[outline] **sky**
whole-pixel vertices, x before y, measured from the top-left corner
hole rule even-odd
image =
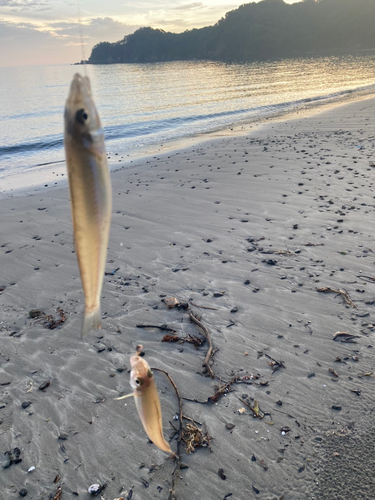
[[[88,58],[94,45],[102,41],[116,42],[140,27],[149,26],[175,32],[182,32],[186,30],[215,24],[225,13],[251,1],[215,0],[192,1],[188,0],[0,0],[0,66],[16,66],[50,64],[69,64],[83,60],[80,34],[81,27],[85,59]],[[284,0],[289,4],[301,0]]]

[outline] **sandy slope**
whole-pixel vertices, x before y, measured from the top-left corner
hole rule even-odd
[[[135,328],[139,323],[173,326],[180,336],[199,334],[186,311],[166,308],[161,299],[173,296],[213,310],[191,306],[209,329],[216,349],[213,371],[224,382],[234,376],[253,375],[248,384],[233,384],[232,391],[212,406],[184,401],[184,414],[207,426],[213,447],[183,457],[184,469],[177,487],[177,500],[258,499],[373,499],[374,385],[373,318],[375,302],[374,241],[374,169],[375,99],[367,99],[302,118],[271,123],[247,135],[207,141],[194,147],[140,161],[129,168],[113,173],[114,208],[107,269],[103,290],[103,330],[80,341],[83,299],[73,247],[68,189],[46,190],[33,195],[1,200],[0,285],[6,288],[0,293],[0,450],[5,466],[9,460],[3,453],[19,447],[22,461],[0,471],[0,499],[18,498],[20,489],[26,488],[30,499],[51,499],[61,485],[63,499],[90,498],[87,489],[92,483],[108,484],[101,494],[105,500],[126,497],[133,486],[133,499],[167,499],[173,461],[147,441],[131,398],[122,402],[113,399],[129,390],[129,356],[140,342],[151,366],[164,369],[173,377],[182,396],[203,401],[212,396],[219,382],[201,375],[207,345],[197,351],[192,344],[161,343],[165,331]],[[161,373],[156,373],[163,408],[165,436],[173,434],[170,424],[178,408],[173,389]],[[29,318],[29,310],[37,308],[58,320],[60,307],[66,318],[60,329],[46,329],[41,320]],[[317,286],[346,290],[357,308],[349,306],[338,294],[317,292]],[[356,343],[343,343],[332,340],[337,330],[357,335]],[[267,416],[259,420],[238,397],[253,404],[253,397]],[[268,356],[286,365],[273,373]],[[37,389],[45,380],[51,383],[44,391]],[[218,470],[223,469],[227,479],[220,479]]]

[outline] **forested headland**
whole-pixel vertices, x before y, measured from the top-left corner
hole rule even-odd
[[[178,34],[148,27],[141,28],[116,43],[103,42],[98,44],[93,48],[88,62],[94,64],[151,62],[181,60],[200,60],[205,59],[232,62],[263,60],[271,58],[306,56],[310,55],[352,53],[375,49],[375,0],[305,0],[292,4],[287,4],[282,0],[264,0],[258,3],[249,3],[229,12],[213,26],[189,30]]]

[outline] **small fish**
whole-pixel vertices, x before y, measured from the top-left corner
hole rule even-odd
[[[152,442],[161,450],[169,453],[173,453],[169,445],[165,440],[162,428],[162,416],[160,402],[154,377],[152,372],[146,360],[139,355],[142,350],[142,346],[137,346],[137,353],[130,358],[131,368],[130,383],[135,392],[115,399],[119,400],[134,396],[135,401],[138,413],[145,431]]]
[[[112,198],[110,178],[106,157],[103,129],[92,97],[89,79],[76,73],[71,84],[70,91],[65,108],[65,122],[64,141],[69,182],[75,246],[85,299],[85,310],[81,334],[82,338],[92,329],[101,329],[101,319],[100,300],[103,281],[109,236],[112,207]]]

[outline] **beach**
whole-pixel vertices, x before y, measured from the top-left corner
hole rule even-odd
[[[92,484],[106,485],[96,498],[168,499],[174,461],[148,441],[132,399],[114,400],[129,391],[129,358],[140,343],[150,366],[168,372],[183,399],[183,415],[193,420],[211,444],[186,455],[182,442],[182,468],[174,488],[177,500],[260,499],[373,499],[374,438],[374,312],[375,302],[374,185],[375,97],[369,97],[268,122],[235,136],[226,134],[186,148],[140,159],[112,173],[113,215],[102,298],[102,330],[79,339],[84,302],[74,249],[68,188],[54,187],[1,199],[0,288],[0,447],[2,462],[0,499],[18,498],[22,488],[30,499],[91,499],[88,489]],[[174,388],[164,374],[154,370],[161,400],[165,436],[176,451],[179,407]],[[200,317],[213,343],[212,380],[202,367],[208,348],[207,342],[197,349],[191,341],[203,331],[188,317],[191,311]],[[186,341],[161,342],[167,331],[139,325],[168,326]],[[189,308],[168,308],[164,300],[175,297]],[[211,404],[212,396],[229,381],[228,389]]]

